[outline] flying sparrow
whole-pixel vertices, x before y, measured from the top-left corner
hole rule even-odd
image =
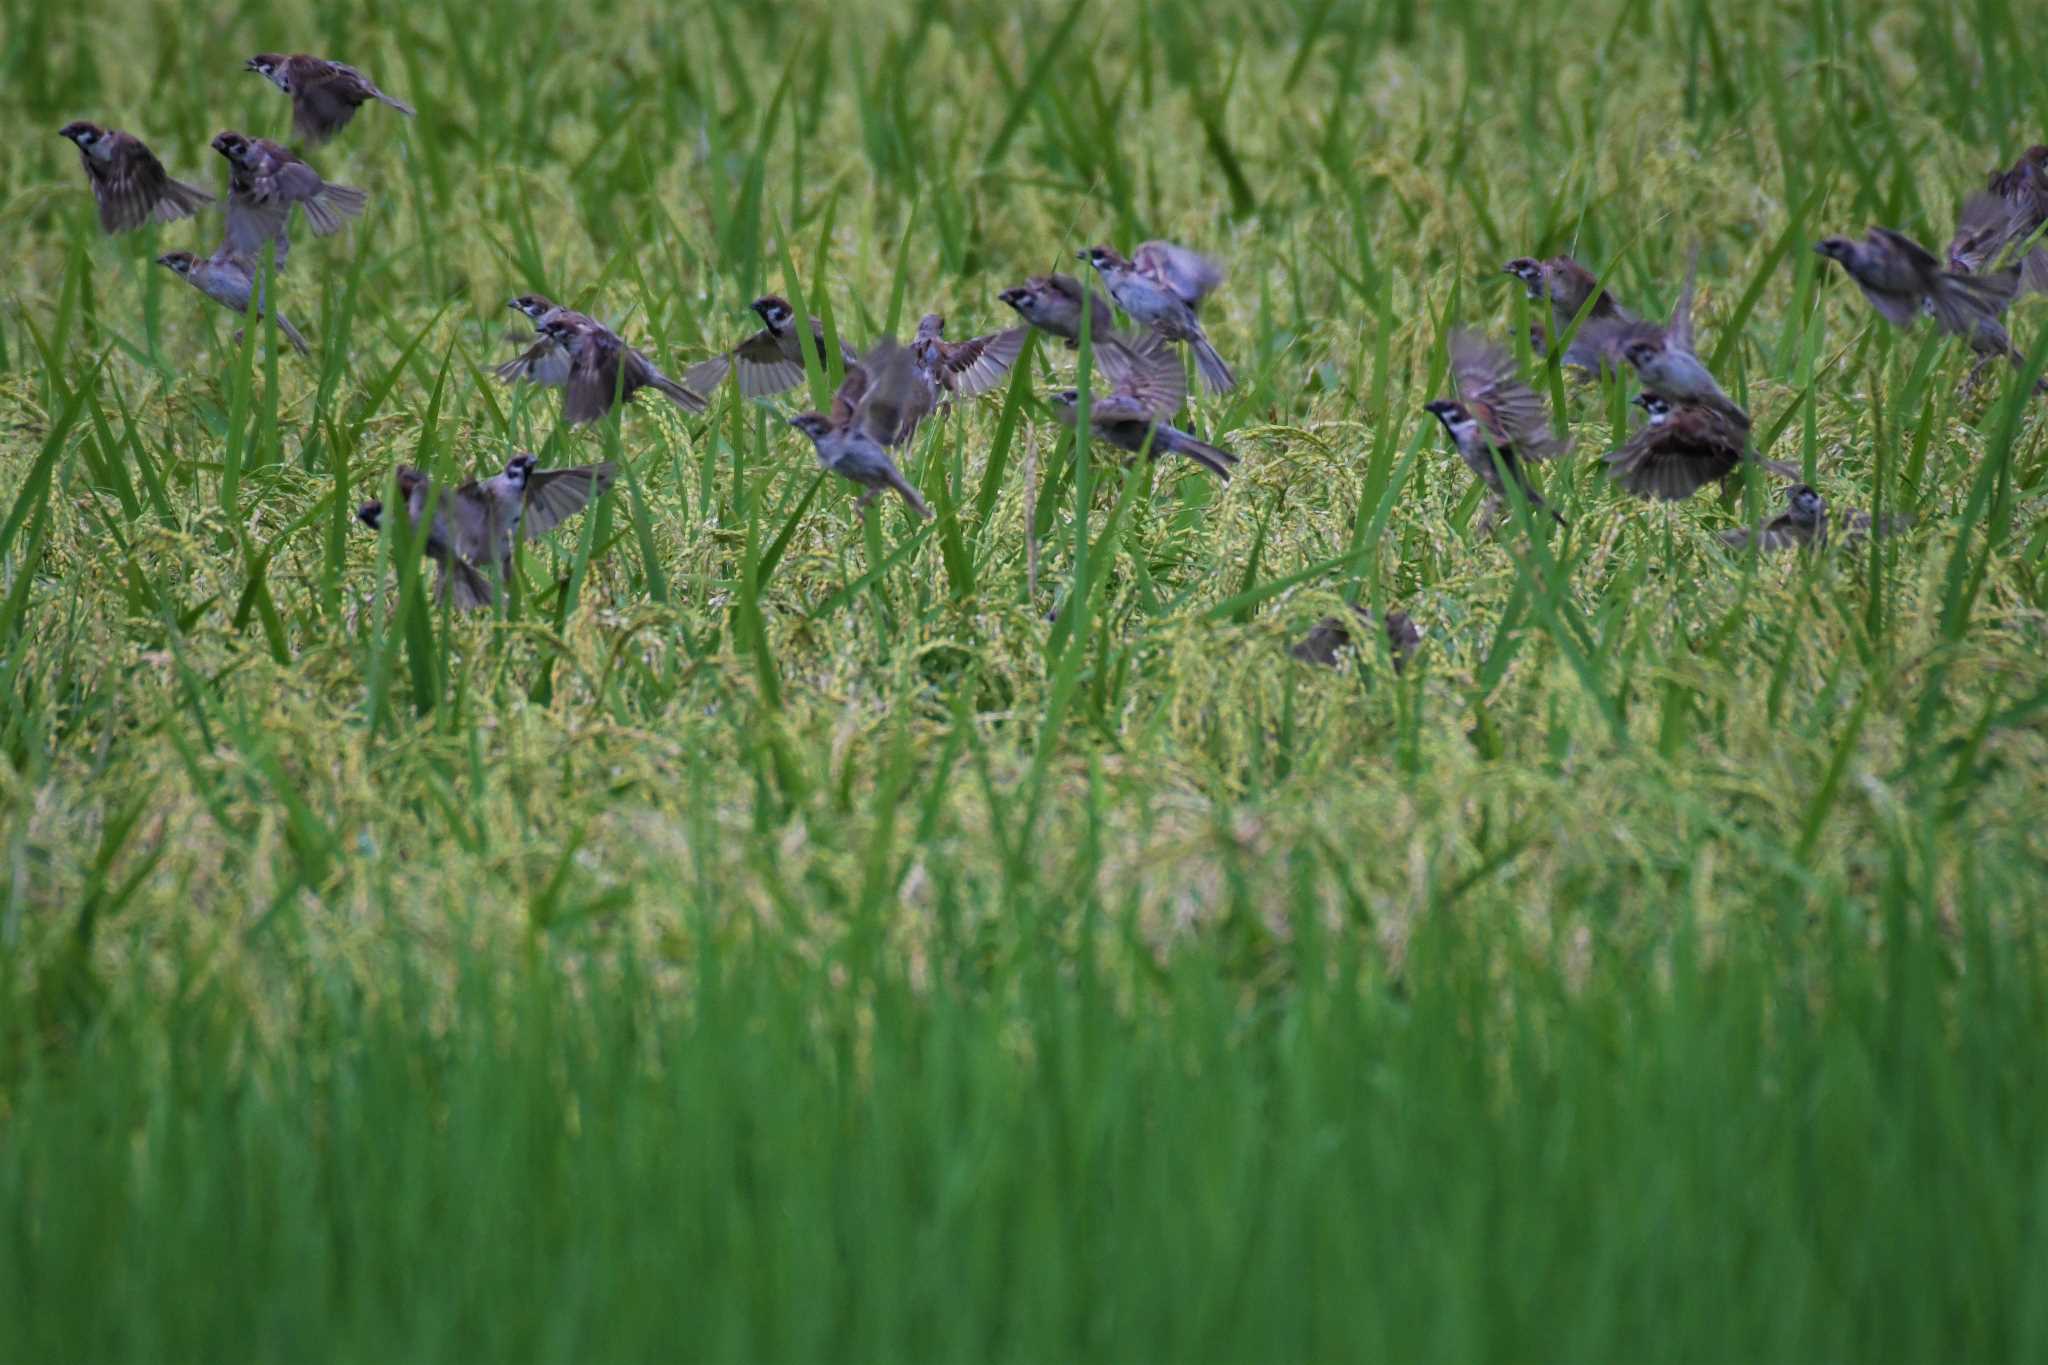
[[[1867,513],[1853,510],[1843,514],[1831,514],[1821,496],[1810,485],[1798,484],[1789,491],[1787,509],[1760,528],[1724,531],[1718,536],[1727,546],[1768,551],[1826,545],[1833,533],[1838,544],[1851,544],[1867,535],[1892,535],[1910,526],[1910,518],[1899,516],[1888,517],[1879,525]]]
[[[256,285],[246,262],[228,253],[224,246],[210,258],[199,258],[187,251],[172,251],[159,256],[156,263],[167,267],[206,296],[239,314],[248,315]],[[307,340],[279,311],[275,316],[278,329],[299,353],[308,354]],[[263,314],[259,305],[255,313],[259,317]]]
[[[644,355],[626,344],[612,330],[582,314],[556,307],[540,323],[540,338],[560,348],[569,358],[563,418],[572,426],[594,421],[610,411],[615,400],[628,401],[642,388],[654,388],[686,412],[702,412],[709,404],[696,391],[667,377]]]
[[[813,442],[821,467],[865,488],[857,503],[864,512],[882,492],[894,490],[918,518],[930,519],[933,514],[915,487],[905,479],[887,452],[908,440],[929,400],[911,352],[893,340],[884,339],[847,369],[829,415],[810,411],[790,418],[789,423]]]
[[[445,496],[446,509],[454,531],[454,545],[463,559],[476,564],[496,564],[501,582],[510,576],[516,540],[534,541],[542,538],[611,486],[616,472],[612,462],[550,470],[539,469],[536,457],[527,452],[516,452],[500,474],[463,484]]]
[[[1296,659],[1328,667],[1336,666],[1341,652],[1353,644],[1352,629],[1356,627],[1371,631],[1377,624],[1373,613],[1363,605],[1351,604],[1350,610],[1355,619],[1350,625],[1338,616],[1326,616],[1316,623],[1303,639],[1290,646],[1289,654]],[[1395,672],[1401,672],[1419,649],[1422,634],[1405,611],[1388,611],[1384,626]]]
[[[293,205],[301,206],[315,236],[331,235],[363,211],[368,198],[363,190],[324,181],[313,168],[282,145],[266,139],[249,139],[234,131],[222,131],[211,144],[230,164],[226,247],[235,254],[253,262],[259,258],[264,242],[276,242],[275,269],[282,271],[289,249],[287,227]]]
[[[1023,326],[986,334],[955,343],[943,339],[945,320],[941,314],[927,314],[920,322],[910,349],[919,371],[936,402],[940,396],[974,397],[999,385],[1020,355],[1027,331]]]
[[[1998,316],[2018,290],[2019,272],[2016,268],[1993,275],[1968,275],[1942,269],[1936,258],[1914,240],[1887,228],[1872,226],[1862,243],[1832,236],[1815,245],[1815,251],[1840,263],[1881,316],[1898,328],[1910,327],[1924,311],[1932,315],[1943,331],[1967,338],[1974,336],[1981,318]]]
[[[1108,246],[1096,246],[1076,254],[1094,265],[1113,299],[1134,320],[1153,327],[1169,339],[1189,343],[1205,386],[1213,392],[1225,392],[1235,386],[1235,378],[1207,337],[1195,313],[1198,305],[1223,279],[1220,268],[1203,256],[1166,242],[1147,242],[1139,247],[1133,259],[1127,261]]]
[[[1562,337],[1585,307],[1585,320],[1566,352],[1565,362],[1589,370],[1617,366],[1622,358],[1618,348],[1600,349],[1603,338],[1611,342],[1617,332],[1617,325],[1634,321],[1633,315],[1620,307],[1591,272],[1567,254],[1540,261],[1527,257],[1510,260],[1503,271],[1522,280],[1531,302],[1549,301],[1553,325],[1548,335]],[[1547,352],[1547,339],[1540,330],[1531,328],[1538,355]]]
[[[1084,298],[1091,315],[1090,331],[1094,339],[1109,337],[1114,329],[1114,317],[1111,307],[1100,295],[1070,275],[1055,273],[1050,275],[1030,277],[1024,284],[1004,290],[998,297],[1022,316],[1030,325],[1065,340],[1070,350],[1078,345]]]
[[[150,222],[170,222],[194,215],[199,208],[214,201],[211,193],[169,178],[158,158],[139,139],[123,131],[105,129],[86,121],[74,121],[59,131],[76,145],[97,202],[103,231],[109,236]]]
[[[1696,352],[1692,313],[1696,283],[1697,253],[1692,252],[1684,282],[1669,321],[1662,326],[1647,322],[1608,322],[1581,328],[1582,337],[1589,333],[1597,354],[1616,349],[1636,371],[1643,385],[1676,405],[1691,404],[1712,408],[1746,431],[1750,424],[1750,416],[1723,391]]]
[[[1481,525],[1491,528],[1502,510],[1505,487],[1500,470],[1516,483],[1532,507],[1547,507],[1526,474],[1525,465],[1549,460],[1567,451],[1569,443],[1553,435],[1545,402],[1517,376],[1513,359],[1504,349],[1471,334],[1460,332],[1451,336],[1451,369],[1459,399],[1428,402],[1423,409],[1439,419],[1461,457],[1490,494]],[[1552,509],[1551,515],[1562,526],[1565,520]]]
[[[684,381],[689,388],[708,395],[731,371],[736,370],[741,395],[750,398],[776,395],[800,384],[804,377],[802,351],[793,308],[785,299],[771,295],[755,299],[749,307],[763,320],[764,328],[746,338],[731,350],[698,363],[685,372]],[[816,316],[808,320],[821,371],[829,368],[822,323]],[[843,368],[859,363],[858,355],[841,340],[840,349]]]
[[[376,100],[411,118],[417,113],[411,106],[383,92],[357,68],[305,54],[282,55],[265,53],[249,58],[244,69],[259,72],[293,99],[295,136],[310,146],[325,142],[349,122],[363,103]]]
[[[1109,392],[1091,398],[1090,415],[1091,432],[1115,447],[1133,453],[1148,452],[1155,460],[1160,453],[1182,454],[1227,484],[1240,457],[1167,424],[1186,399],[1186,377],[1180,358],[1168,347],[1127,342],[1113,337],[1106,339],[1099,354],[1103,374],[1110,384]],[[1079,391],[1070,389],[1051,396],[1053,414],[1064,425],[1072,426],[1078,415]]]
[[[425,529],[424,552],[440,566],[436,596],[444,601],[452,597],[456,609],[467,610],[489,606],[494,599],[492,585],[476,567],[454,549],[448,514],[451,501],[445,490],[436,491],[421,471],[403,464],[395,470],[396,487],[411,525],[417,533],[425,516],[430,497],[435,503],[432,519]],[[384,505],[381,500],[371,500],[358,508],[357,518],[374,531],[380,530]]]
[[[1726,479],[1747,461],[1783,478],[1798,479],[1801,470],[1787,463],[1759,459],[1748,448],[1748,430],[1714,407],[1695,404],[1674,404],[1659,393],[1643,392],[1633,400],[1650,418],[1622,447],[1603,456],[1612,478],[1631,494],[1648,500],[1681,501],[1708,483]]]
[[[2002,246],[2015,246],[2029,240],[2048,223],[2048,146],[2037,145],[2028,149],[2009,170],[1994,170],[1987,179],[1987,190],[2006,204],[2011,214],[2008,233]],[[2048,244],[2037,243],[2028,250],[2022,262],[2026,287],[2036,292],[2048,292]]]

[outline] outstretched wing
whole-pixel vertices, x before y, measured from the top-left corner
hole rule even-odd
[[[1156,342],[1156,334],[1146,334],[1151,339],[1134,342],[1118,336],[1107,337],[1094,354],[1112,388],[1112,395],[1133,404],[1134,420],[1169,420],[1185,403],[1187,386],[1185,368],[1178,352]],[[1097,411],[1101,411],[1103,400],[1098,400]]]
[[[974,396],[994,388],[1002,382],[1021,353],[1028,328],[1018,327],[969,339],[949,348],[941,364],[956,378],[953,387],[962,396]]]
[[[931,407],[930,393],[918,373],[911,351],[892,340],[879,341],[859,365],[868,375],[867,387],[855,410],[855,421],[872,440],[887,448],[906,442]]]
[[[1132,262],[1135,269],[1169,289],[1193,308],[1224,281],[1225,274],[1220,265],[1210,258],[1170,242],[1156,240],[1142,243],[1134,253]]]
[[[1505,349],[1471,333],[1458,332],[1451,339],[1451,365],[1461,400],[1501,443],[1512,447],[1519,459],[1532,462],[1549,459],[1564,447],[1550,429],[1548,409],[1538,394],[1519,378],[1514,361]]]
[[[592,499],[610,487],[615,477],[615,466],[611,461],[594,465],[534,472],[529,478],[521,523],[525,539],[538,539],[584,508]]]

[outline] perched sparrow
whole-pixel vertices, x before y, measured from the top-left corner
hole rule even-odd
[[[1581,336],[1592,333],[1591,342],[1600,354],[1615,348],[1636,371],[1643,385],[1676,405],[1689,403],[1714,409],[1746,431],[1750,424],[1749,414],[1726,395],[1696,353],[1691,312],[1696,283],[1697,251],[1689,261],[1685,281],[1668,322],[1662,326],[1646,322],[1604,322],[1596,327],[1582,327]]]
[[[1673,404],[1661,394],[1646,391],[1632,400],[1646,411],[1650,421],[1622,446],[1604,457],[1613,479],[1632,495],[1651,500],[1681,501],[1710,482],[1726,479],[1746,461],[1782,477],[1796,479],[1801,471],[1794,465],[1758,459],[1748,448],[1748,430],[1719,410],[1698,404]]]
[[[193,186],[170,179],[157,157],[138,139],[127,132],[102,128],[87,121],[74,121],[59,131],[76,145],[96,199],[103,230],[108,235],[138,227],[149,221],[170,222],[194,215],[201,206],[213,202],[213,196]]]
[[[324,181],[313,168],[282,145],[266,139],[249,139],[234,131],[222,131],[210,144],[230,163],[226,247],[251,262],[258,260],[265,241],[276,242],[275,268],[282,271],[289,249],[287,227],[293,205],[301,205],[315,236],[331,235],[363,211],[368,196],[360,189]]]
[[[1107,246],[1097,246],[1076,254],[1095,267],[1114,300],[1135,321],[1152,326],[1169,339],[1190,344],[1205,386],[1213,392],[1226,392],[1237,383],[1230,369],[1210,343],[1196,315],[1196,306],[1223,280],[1221,269],[1204,257],[1169,243],[1149,242],[1140,246],[1132,260],[1127,261]]]
[[[420,530],[430,496],[435,503],[432,520],[425,529],[425,554],[440,565],[436,595],[444,601],[451,596],[457,609],[466,610],[488,606],[494,599],[492,585],[470,561],[454,550],[448,515],[451,499],[444,489],[437,493],[422,472],[409,466],[400,465],[395,472],[396,486],[413,529]],[[374,531],[380,529],[384,506],[381,500],[372,500],[359,507],[357,518]]]
[[[1349,624],[1337,616],[1324,617],[1313,626],[1305,637],[1290,647],[1289,655],[1301,661],[1332,667],[1337,664],[1340,653],[1353,644],[1352,626],[1371,631],[1377,624],[1373,613],[1362,605],[1352,604],[1350,610],[1356,620]],[[1395,671],[1400,673],[1419,648],[1422,634],[1405,612],[1394,610],[1388,613],[1384,626]]]
[[[849,366],[828,415],[809,411],[790,418],[788,423],[811,439],[822,467],[865,488],[857,503],[864,511],[883,491],[894,490],[918,518],[931,519],[932,513],[916,489],[902,476],[887,450],[903,443],[911,435],[929,399],[910,351],[891,339],[876,342],[866,357]]]
[[[1787,510],[1759,528],[1723,531],[1718,538],[1732,547],[1776,550],[1827,544],[1832,530],[1839,544],[1851,544],[1864,536],[1894,534],[1910,525],[1910,519],[1902,516],[1888,517],[1879,525],[1866,513],[1855,511],[1832,516],[1820,495],[1808,485],[1800,484],[1789,490]]]
[[[463,560],[478,564],[496,564],[501,581],[510,575],[516,539],[539,540],[611,486],[616,467],[609,463],[542,471],[531,453],[517,451],[499,475],[466,483],[445,496],[447,514],[454,528],[454,543]]]
[[[237,313],[247,315],[256,286],[248,265],[223,247],[211,257],[202,259],[187,251],[172,251],[159,256],[156,263],[167,267],[208,297]],[[275,316],[278,329],[300,354],[308,354],[307,340],[279,311]],[[263,316],[260,304],[255,316]]]
[[[244,69],[259,72],[293,99],[295,136],[308,145],[322,144],[347,124],[362,104],[374,99],[411,118],[416,112],[412,107],[380,90],[368,77],[354,67],[304,54],[284,55],[265,53],[249,58]]]
[[[1186,399],[1186,379],[1180,358],[1167,347],[1135,345],[1110,338],[1100,351],[1103,373],[1112,385],[1108,393],[1092,397],[1089,416],[1092,434],[1130,453],[1148,452],[1153,459],[1163,452],[1183,455],[1226,483],[1240,457],[1167,424]],[[1051,399],[1054,415],[1062,424],[1073,425],[1078,414],[1079,392],[1071,389],[1055,394]]]
[[[1031,325],[1065,340],[1070,350],[1078,345],[1081,322],[1081,310],[1085,299],[1091,315],[1091,337],[1098,339],[1110,336],[1114,328],[1114,316],[1109,304],[1095,291],[1086,287],[1070,275],[1055,273],[1048,276],[1032,276],[1022,285],[1003,290],[999,298],[1016,311]]]
[[[560,348],[570,358],[563,417],[572,426],[594,421],[612,410],[615,395],[620,402],[629,401],[641,388],[653,388],[687,412],[701,412],[709,405],[699,393],[667,377],[642,354],[625,343],[608,328],[580,313],[558,308],[547,314],[540,325],[541,338]]]
[[[1020,327],[982,335],[955,343],[943,340],[945,321],[941,314],[927,314],[920,322],[910,349],[920,374],[936,400],[942,396],[972,397],[1000,385],[1020,354],[1028,329]]]
[[[1619,349],[1611,346],[1619,325],[1634,321],[1633,315],[1620,307],[1592,273],[1567,254],[1539,262],[1531,258],[1518,258],[1507,263],[1503,272],[1521,279],[1532,302],[1549,301],[1552,317],[1551,336],[1563,336],[1584,306],[1585,320],[1566,352],[1565,362],[1589,370],[1617,366],[1622,358]],[[1548,352],[1543,332],[1532,329],[1537,354]],[[1603,339],[1610,343],[1608,350],[1600,348]]]
[[[1910,327],[1925,309],[1945,332],[1968,338],[1975,334],[1980,319],[2000,313],[2018,291],[2018,269],[1979,277],[1943,270],[1934,256],[1918,243],[1890,229],[1873,226],[1862,243],[1831,236],[1816,245],[1815,251],[1840,263],[1881,316],[1897,327]]]
[[[776,295],[755,299],[749,307],[764,320],[764,328],[743,340],[729,352],[709,358],[686,370],[684,381],[689,388],[708,395],[732,369],[737,371],[741,395],[751,398],[779,394],[801,383],[804,377],[802,350],[792,305]],[[829,369],[822,323],[813,316],[809,325],[821,370]],[[857,354],[841,340],[840,349],[843,368],[860,363]]]
[[[1492,526],[1502,509],[1501,498],[1505,490],[1495,457],[1533,507],[1547,507],[1526,475],[1525,465],[1555,458],[1569,447],[1552,432],[1545,402],[1516,375],[1513,359],[1505,350],[1468,333],[1456,333],[1451,340],[1451,369],[1460,400],[1434,400],[1423,408],[1441,422],[1467,466],[1491,492],[1483,524]],[[1564,520],[1553,510],[1550,514],[1563,526]]]

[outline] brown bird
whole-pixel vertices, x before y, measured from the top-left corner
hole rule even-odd
[[[1318,621],[1303,639],[1290,646],[1289,655],[1299,660],[1328,667],[1337,666],[1341,652],[1353,645],[1352,628],[1370,631],[1377,625],[1373,612],[1361,605],[1351,604],[1349,609],[1355,619],[1348,625],[1341,616],[1327,616]],[[1404,611],[1390,610],[1383,628],[1388,641],[1393,668],[1400,673],[1419,649],[1422,634]]]
[[[1581,329],[1581,336],[1591,334],[1590,343],[1602,354],[1614,349],[1635,369],[1644,387],[1677,405],[1688,403],[1712,408],[1747,431],[1751,417],[1725,393],[1697,353],[1692,311],[1696,285],[1698,251],[1692,251],[1684,282],[1667,323],[1660,325],[1651,322],[1606,320]]]
[[[755,299],[749,307],[763,320],[764,328],[743,340],[730,351],[698,363],[685,372],[684,384],[700,393],[709,394],[731,371],[736,371],[741,395],[750,398],[770,396],[800,385],[804,377],[802,350],[793,307],[781,297],[771,295]],[[811,317],[809,324],[821,371],[829,371],[823,327],[819,318]],[[859,356],[841,340],[840,345],[842,367],[859,364]]]
[[[187,251],[168,252],[156,258],[158,264],[165,266],[208,297],[239,314],[249,314],[252,297],[257,293],[256,283],[246,262],[228,253],[224,247],[209,258],[199,258]],[[300,354],[307,354],[309,349],[305,339],[280,310],[275,317],[278,329]],[[259,305],[255,316],[262,317],[262,310]]]
[[[1222,393],[1236,386],[1234,375],[1209,340],[1197,316],[1198,305],[1224,278],[1220,267],[1206,257],[1171,243],[1155,241],[1142,244],[1128,261],[1108,246],[1098,245],[1076,254],[1093,265],[1118,306],[1133,320],[1153,328],[1168,339],[1187,343],[1195,354],[1197,369],[1209,391]]]
[[[1995,260],[2005,251],[2025,244],[2048,223],[2048,144],[2030,147],[2009,170],[1993,170],[1988,177],[1986,190],[1967,202],[1948,254],[1952,268],[1973,274]],[[2037,242],[2027,249],[2020,262],[2024,287],[2037,292],[2048,292],[2048,245]],[[2003,217],[1996,214],[1986,199],[2004,208]],[[1996,240],[1986,243],[1986,232],[1996,229]]]
[[[1054,273],[1049,275],[1030,277],[1024,284],[1004,290],[998,297],[1022,316],[1030,325],[1064,340],[1070,350],[1078,345],[1084,299],[1091,317],[1090,327],[1092,338],[1108,338],[1114,330],[1114,312],[1101,294],[1069,275]]]
[[[1599,283],[1593,273],[1568,255],[1560,255],[1541,261],[1526,257],[1508,261],[1503,272],[1523,280],[1531,302],[1549,301],[1553,325],[1547,335],[1532,330],[1532,340],[1545,339],[1536,349],[1544,354],[1548,337],[1563,337],[1584,307],[1585,319],[1566,352],[1565,362],[1588,370],[1618,366],[1623,359],[1618,348],[1611,345],[1619,326],[1636,320]],[[1603,337],[1610,345],[1602,350]]]
[[[543,319],[539,332],[569,355],[570,367],[566,382],[564,418],[572,426],[594,421],[611,411],[614,401],[629,401],[643,387],[657,390],[686,412],[702,412],[709,404],[698,392],[665,376],[647,357],[625,343],[607,327],[579,313],[557,308]]]
[[[98,206],[103,231],[109,236],[153,221],[164,223],[186,218],[214,200],[212,195],[194,186],[170,179],[157,157],[139,139],[126,132],[103,128],[87,121],[73,121],[59,132],[77,146]]]
[[[790,418],[788,423],[812,440],[820,466],[864,488],[857,504],[864,512],[883,491],[895,491],[917,517],[929,520],[933,514],[920,494],[901,473],[887,451],[908,441],[929,405],[928,393],[910,351],[894,340],[884,339],[846,370],[828,415],[810,411]]]
[[[1439,419],[1466,465],[1490,492],[1481,529],[1491,529],[1504,509],[1503,467],[1533,507],[1547,507],[1527,475],[1525,466],[1555,458],[1570,447],[1552,432],[1547,405],[1518,375],[1508,351],[1469,333],[1459,332],[1450,337],[1450,363],[1458,400],[1434,400],[1423,409]],[[1562,526],[1565,520],[1552,509],[1551,516]]]
[[[1650,500],[1681,501],[1709,483],[1727,479],[1746,461],[1784,478],[1798,479],[1800,468],[1781,462],[1758,459],[1748,448],[1748,430],[1715,408],[1696,404],[1674,404],[1659,394],[1645,391],[1632,401],[1644,408],[1650,420],[1620,448],[1603,456],[1611,477],[1629,493]]]
[[[1942,269],[1939,261],[1919,243],[1889,228],[1872,226],[1861,243],[1832,236],[1815,245],[1815,252],[1838,261],[1881,316],[1898,328],[1909,327],[1926,311],[1944,331],[1967,338],[1974,336],[1983,317],[1996,317],[2011,301],[2020,285],[2017,268],[1992,275],[1969,275]]]
[[[292,98],[295,136],[308,145],[324,143],[351,120],[361,105],[374,99],[411,118],[417,113],[411,106],[382,91],[355,67],[305,54],[284,55],[265,53],[249,58],[244,69],[259,72]]]
[[[1910,526],[1910,518],[1895,515],[1875,524],[1869,514],[1856,510],[1832,515],[1822,497],[1810,486],[1801,483],[1789,491],[1787,509],[1760,528],[1723,531],[1718,537],[1731,547],[1768,551],[1826,545],[1832,537],[1835,544],[1850,545],[1867,535],[1892,535]]]
[[[942,397],[979,395],[1001,384],[1021,353],[1028,328],[1018,327],[982,335],[955,343],[944,340],[945,319],[935,312],[922,318],[910,348],[920,374],[932,392],[935,402]]]
[[[537,332],[535,339],[519,356],[496,367],[494,373],[500,381],[506,383],[525,382],[547,387],[563,387],[568,383],[571,367],[570,353],[552,336]],[[538,327],[551,316],[560,313],[588,322],[594,321],[583,315],[562,309],[544,296],[528,294],[516,297],[508,302],[508,307],[525,315]]]
[[[395,483],[410,525],[418,532],[424,520],[424,553],[440,566],[437,582],[437,599],[451,600],[459,611],[489,606],[494,599],[493,586],[475,566],[455,549],[449,515],[451,500],[445,490],[436,490],[421,471],[401,464],[394,472]],[[371,500],[358,508],[357,518],[374,531],[380,530],[384,505],[381,500]],[[434,502],[431,521],[427,521],[428,501]]]
[[[501,582],[510,575],[516,540],[537,541],[610,487],[616,474],[612,462],[548,470],[539,468],[537,458],[528,452],[515,452],[501,474],[460,485],[448,499],[455,547],[464,559],[477,564],[496,564]]]
[[[293,206],[300,206],[316,236],[330,235],[363,212],[368,196],[360,189],[324,181],[314,169],[282,145],[266,139],[249,139],[234,131],[222,131],[211,144],[230,164],[226,246],[232,253],[252,262],[259,260],[265,242],[276,242],[275,269],[283,270],[289,249],[287,227]]]
[[[1227,484],[1239,457],[1167,423],[1186,401],[1186,376],[1177,353],[1149,338],[1141,341],[1107,338],[1097,355],[1110,386],[1108,393],[1094,396],[1089,404],[1091,433],[1118,448],[1134,454],[1146,452],[1155,460],[1162,452],[1183,455]],[[1051,396],[1054,415],[1064,425],[1072,426],[1078,418],[1079,391],[1071,388]]]

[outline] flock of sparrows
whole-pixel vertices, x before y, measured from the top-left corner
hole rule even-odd
[[[892,491],[920,519],[933,514],[892,457],[931,416],[1003,384],[1033,327],[1078,348],[1085,331],[1102,385],[1085,403],[1093,436],[1134,456],[1179,455],[1226,483],[1239,457],[1172,424],[1189,396],[1184,346],[1205,389],[1223,394],[1237,379],[1206,333],[1198,310],[1225,277],[1215,260],[1171,242],[1148,241],[1126,258],[1107,245],[1080,251],[1109,297],[1066,273],[1036,276],[998,295],[1027,325],[949,342],[941,314],[925,315],[909,344],[883,337],[862,353],[838,343],[843,378],[828,409],[787,418],[814,445],[820,465],[861,488],[860,507]],[[1637,318],[1570,255],[1505,264],[1551,319],[1530,329],[1533,348],[1589,375],[1634,371],[1646,422],[1604,460],[1619,487],[1645,500],[1678,501],[1749,466],[1794,481],[1785,510],[1764,526],[1722,533],[1728,544],[1776,550],[1898,529],[1857,512],[1834,515],[1794,467],[1761,458],[1750,446],[1751,417],[1725,392],[1696,351],[1692,318],[1697,252],[1668,320]],[[2048,146],[2035,146],[1965,203],[1945,263],[1902,233],[1873,226],[1861,241],[1830,236],[1814,249],[1839,263],[1885,321],[1905,329],[1927,317],[1980,356],[1970,382],[1999,358],[2025,367],[2002,318],[2022,290],[2048,291]],[[752,302],[762,328],[673,379],[599,320],[530,293],[508,303],[535,326],[532,344],[495,370],[501,381],[562,388],[564,421],[589,424],[647,388],[694,414],[729,375],[746,399],[775,397],[803,383],[807,343],[822,370],[832,363],[823,326],[773,295]],[[442,564],[441,592],[461,608],[486,606],[510,569],[517,540],[546,534],[612,484],[611,463],[547,470],[519,451],[498,475],[442,490],[408,465],[396,469],[393,483],[428,554]],[[286,145],[225,130],[211,144],[229,163],[223,242],[209,257],[169,251],[157,259],[218,304],[261,317],[261,279],[285,270],[295,207],[317,237],[337,232],[367,204],[363,191],[327,181]],[[1513,497],[1563,523],[1541,498],[1528,469],[1570,449],[1507,348],[1464,331],[1449,342],[1454,395],[1425,404],[1488,495],[1481,531],[1496,525]],[[136,136],[80,121],[61,130],[78,147],[107,234],[192,217],[214,197],[174,178]],[[352,66],[308,55],[259,54],[245,63],[292,98],[295,136],[306,146],[326,142],[367,102],[415,113]],[[1384,629],[1398,667],[1421,638],[1410,618],[1395,610],[1382,625],[1362,610],[1354,622],[1327,617],[1292,652],[1307,661],[1332,663],[1355,625]],[[1071,427],[1085,404],[1077,388],[1048,396],[1054,417]],[[307,338],[273,308],[278,330],[303,354]],[[379,528],[384,504],[372,500],[358,516]]]

